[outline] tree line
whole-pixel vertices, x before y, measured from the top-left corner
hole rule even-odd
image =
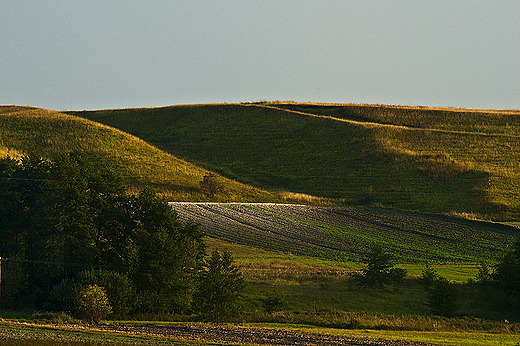
[[[206,279],[209,271],[214,276],[221,276],[217,294],[228,295],[231,301],[241,288],[241,278],[235,271],[228,254],[213,253],[207,261],[202,232],[196,224],[182,225],[170,206],[149,189],[130,194],[122,179],[115,170],[105,166],[94,157],[78,151],[64,154],[51,161],[34,155],[28,155],[18,159],[7,157],[0,159],[0,256],[16,264],[17,269],[5,273],[8,290],[3,292],[3,306],[27,306],[43,309],[81,312],[81,298],[89,287],[91,292],[106,294],[112,312],[123,315],[133,312],[169,313],[196,313],[209,319],[215,318],[210,311],[216,307],[203,301],[208,294],[203,291],[213,289]]]
[[[426,304],[434,315],[449,316],[455,316],[460,313],[461,303],[464,299],[474,305],[485,306],[493,310],[499,315],[505,313],[516,319],[520,318],[520,238],[511,249],[504,254],[499,262],[494,265],[482,263],[475,277],[462,284],[457,284],[443,277],[430,265],[426,265],[418,279],[419,283],[423,286],[427,294]],[[379,288],[403,285],[406,274],[406,270],[394,267],[391,255],[378,245],[373,247],[367,254],[364,260],[366,265],[355,279],[362,287]]]

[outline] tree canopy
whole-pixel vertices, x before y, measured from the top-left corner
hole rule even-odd
[[[45,304],[52,287],[65,280],[71,279],[82,271],[94,269],[116,271],[128,277],[136,289],[140,309],[156,312],[167,312],[185,309],[190,305],[198,272],[204,256],[202,233],[196,225],[183,226],[165,200],[160,199],[150,189],[134,194],[129,194],[120,177],[111,169],[95,163],[96,159],[81,152],[72,152],[61,156],[52,161],[33,156],[24,156],[19,160],[8,157],[0,159],[0,256],[20,264],[20,280],[15,292],[11,292],[18,304],[41,306]]]

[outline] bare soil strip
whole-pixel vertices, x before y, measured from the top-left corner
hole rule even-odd
[[[126,323],[112,323],[87,326],[83,325],[47,325],[27,323],[17,324],[17,323],[0,326],[0,344],[13,340],[27,340],[84,341],[131,343],[129,344],[151,345],[178,342],[226,345],[305,345],[309,346],[326,345],[371,346],[437,346],[432,344],[417,342],[343,336],[334,334],[317,333],[271,328],[209,325],[176,324]]]
[[[99,329],[114,332],[121,332],[134,334],[143,334],[187,340],[195,340],[222,343],[226,344],[231,343],[241,343],[259,345],[340,345],[365,346],[425,346],[430,344],[401,341],[361,338],[355,338],[331,334],[313,333],[275,329],[243,327],[221,326],[183,325],[130,324],[110,324],[99,326]]]

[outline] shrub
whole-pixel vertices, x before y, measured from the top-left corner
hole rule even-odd
[[[105,291],[102,287],[95,285],[90,285],[81,291],[79,303],[79,308],[83,315],[90,321],[88,322],[99,323],[103,319],[104,319],[113,311],[110,305]]]
[[[74,281],[65,279],[60,283],[54,286],[50,292],[49,297],[47,303],[47,308],[54,311],[62,311],[77,315],[80,310],[78,303],[80,300],[80,295],[84,287],[83,285]]]
[[[286,304],[285,300],[283,298],[280,294],[270,294],[264,299],[263,300],[263,311],[269,314],[272,314],[273,312],[280,311],[285,308]]]

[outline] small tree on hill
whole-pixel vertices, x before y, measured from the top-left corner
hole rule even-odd
[[[202,191],[203,191],[211,197],[215,195],[224,191],[224,185],[221,179],[218,175],[213,173],[209,173],[203,177],[203,179],[200,183],[200,187]]]

